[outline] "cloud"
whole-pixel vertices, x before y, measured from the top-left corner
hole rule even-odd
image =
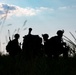
[[[0,3],[0,16],[2,16],[6,14],[7,11],[8,13],[7,12],[8,16],[13,16],[11,15],[20,16],[32,16],[37,15],[37,14],[48,10],[49,11],[51,12],[55,10],[54,9],[45,7],[33,8],[28,7],[24,8],[14,5],[4,4],[6,3]]]
[[[74,9],[76,9],[76,6],[74,5],[72,6],[65,6],[57,8],[60,10],[64,10],[69,9],[69,10]]]
[[[69,7],[63,6],[65,7],[60,7],[57,9],[61,10],[64,10],[68,8]]]
[[[45,10],[47,11],[48,10],[52,12],[53,11],[55,10],[53,8],[41,7],[40,6],[40,10],[44,11],[42,10],[46,11]]]

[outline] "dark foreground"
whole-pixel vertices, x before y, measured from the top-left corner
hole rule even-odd
[[[34,59],[27,60],[23,57],[19,57],[19,56],[15,58],[12,58],[8,56],[1,56],[0,59],[0,75],[76,75],[76,58],[75,57],[73,58],[69,58],[63,59],[65,58],[53,59],[48,59],[44,57],[39,57],[38,59],[38,57]]]

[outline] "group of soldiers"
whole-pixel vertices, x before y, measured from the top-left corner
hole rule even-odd
[[[9,41],[6,47],[6,49],[10,56],[15,56],[22,53],[22,55],[23,55],[28,58],[33,57],[31,58],[35,58],[37,56],[41,57],[44,56],[51,58],[52,57],[56,57],[56,58],[60,56],[62,53],[63,55],[63,57],[68,57],[68,53],[69,49],[67,45],[66,47],[66,43],[65,43],[62,38],[64,31],[65,30],[58,30],[57,32],[57,36],[55,36],[51,37],[50,39],[48,34],[42,34],[42,37],[38,36],[40,35],[35,35],[31,34],[32,30],[32,28],[29,28],[29,30],[28,34],[23,37],[23,40],[22,47],[21,49],[21,44],[19,44],[18,40],[20,36],[19,34],[15,34],[14,37],[15,39]]]

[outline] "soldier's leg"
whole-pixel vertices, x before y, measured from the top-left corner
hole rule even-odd
[[[63,50],[63,57],[68,57],[68,50],[69,49],[65,48]]]

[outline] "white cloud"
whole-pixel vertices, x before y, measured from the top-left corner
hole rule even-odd
[[[69,7],[63,6],[65,7],[60,7],[57,9],[61,10],[64,10],[68,8]]]
[[[76,6],[75,5],[71,6],[65,6],[57,8],[60,10],[64,10],[69,9],[71,10],[72,9],[76,9]]]
[[[8,12],[8,16],[13,16],[11,15],[20,16],[24,15],[27,16],[32,16],[37,15],[37,13],[43,12],[49,10],[51,12],[55,9],[44,7],[36,8],[32,8],[28,7],[24,8],[18,6],[6,4],[4,3],[0,3],[0,16],[7,14],[6,13],[7,10]]]

